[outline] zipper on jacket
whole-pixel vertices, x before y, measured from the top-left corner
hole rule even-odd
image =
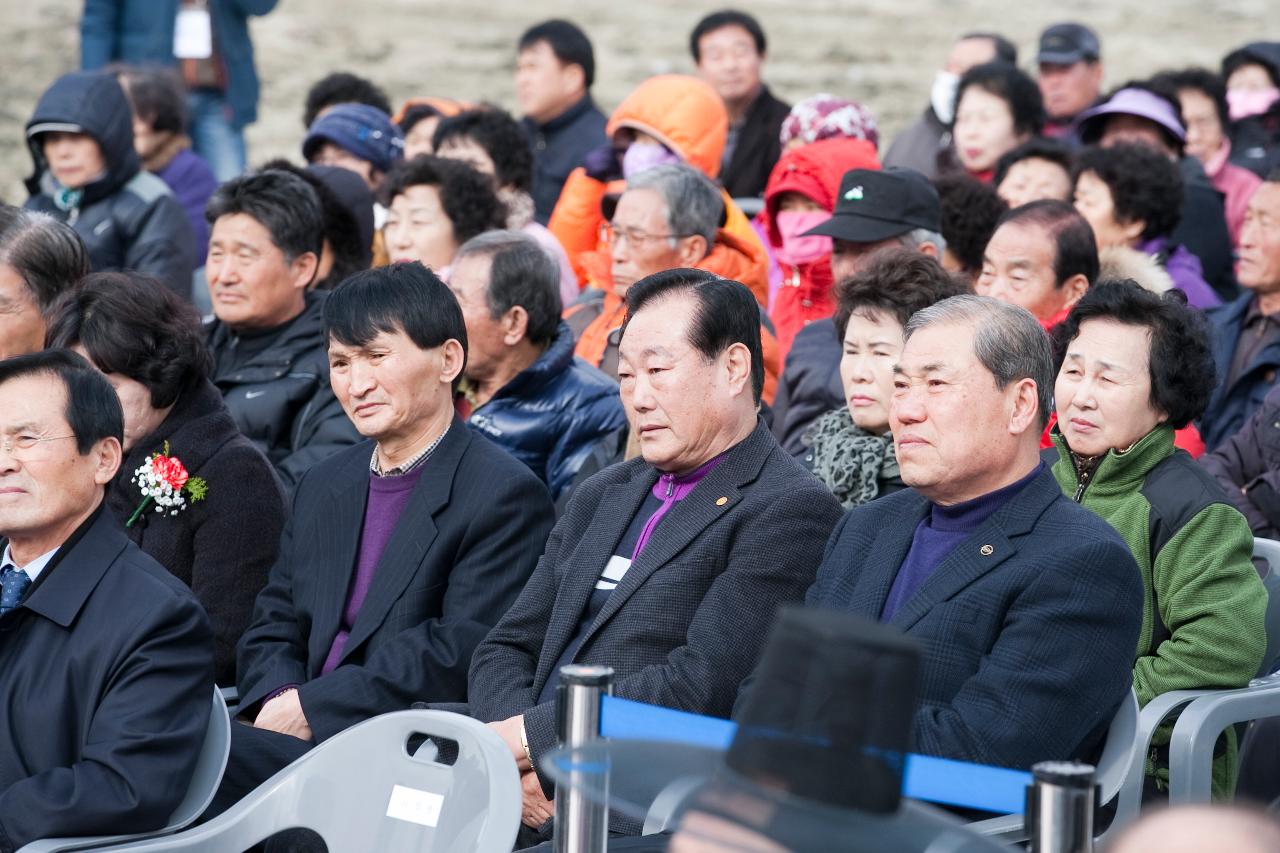
[[[666,491],[665,498],[671,498],[674,492],[674,477],[670,475],[666,475]]]
[[[1077,503],[1081,502],[1092,475],[1099,463],[1100,459],[1082,460],[1071,452],[1071,459],[1078,478],[1078,486],[1072,499]]]

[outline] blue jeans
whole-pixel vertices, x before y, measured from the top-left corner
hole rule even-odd
[[[229,106],[221,94],[207,90],[191,91],[188,96],[189,120],[189,131],[195,152],[205,159],[219,182],[225,182],[241,174],[246,167],[246,149],[243,130],[232,125]]]

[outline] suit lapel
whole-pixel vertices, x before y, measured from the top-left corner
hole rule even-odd
[[[325,505],[320,509],[317,523],[299,531],[315,537],[314,547],[309,543],[294,543],[295,553],[314,554],[324,561],[321,565],[294,565],[296,590],[298,582],[297,575],[305,573],[315,585],[313,623],[309,638],[309,661],[313,676],[318,675],[338,630],[355,564],[368,494],[369,470],[369,456],[364,453],[353,453],[348,463],[334,479]],[[362,445],[371,455],[374,445],[370,442]]]
[[[776,444],[760,423],[752,434],[736,447],[682,500],[673,507],[657,528],[657,533],[637,558],[606,602],[584,637],[583,646],[620,609],[644,581],[669,562],[705,531],[709,525],[729,512],[741,499],[740,488],[751,482],[757,477],[766,457]]]
[[[865,554],[849,555],[849,559],[862,565],[854,574],[854,581],[846,606],[848,612],[864,616],[875,621],[879,620],[893,582],[910,548],[915,530],[921,520],[929,510],[929,503],[921,498],[913,513],[904,514],[900,524],[887,525],[880,530]]]
[[[657,479],[657,473],[647,465],[637,467],[631,480],[610,486],[601,496],[591,520],[573,553],[564,560],[565,572],[559,586],[535,678],[535,689],[540,690],[550,671],[574,635],[596,583],[634,516]]]
[[[377,630],[410,581],[418,572],[438,532],[432,516],[448,504],[455,475],[463,452],[473,439],[467,427],[455,418],[446,437],[432,454],[379,560],[367,595],[361,607],[344,648],[341,660],[345,659]]]
[[[895,614],[889,623],[905,631],[911,628],[936,605],[949,599],[1015,555],[1018,550],[1016,539],[1030,531],[1047,506],[1055,499],[1065,499],[1049,468],[1041,462],[1041,469],[1038,475],[1009,500],[943,560],[915,593]]]

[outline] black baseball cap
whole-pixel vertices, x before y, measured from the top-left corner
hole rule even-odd
[[[804,236],[819,235],[856,243],[871,243],[889,239],[919,228],[941,232],[941,211],[938,193],[924,175],[912,169],[890,167],[883,170],[855,169],[845,173],[842,179],[833,215],[825,222],[806,232]]]
[[[1100,43],[1097,35],[1092,29],[1081,24],[1068,22],[1053,25],[1044,30],[1040,36],[1037,63],[1056,65],[1070,65],[1083,60],[1096,61],[1100,58]]]

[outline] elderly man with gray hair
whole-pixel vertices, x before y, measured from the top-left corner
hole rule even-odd
[[[1054,375],[1049,338],[1027,310],[985,297],[962,294],[913,314],[905,329],[906,343],[896,367],[890,423],[902,478],[910,488],[850,511],[834,532],[806,603],[894,625],[923,646],[920,706],[913,723],[913,741],[922,753],[1020,769],[1045,759],[1089,758],[1100,746],[1114,712],[1130,689],[1133,654],[1142,618],[1142,577],[1125,543],[1107,523],[1064,496],[1039,455],[1039,439],[1049,414]]]
[[[720,227],[725,214],[723,193],[699,170],[683,164],[652,167],[630,178],[603,232],[611,261],[610,268],[588,270],[597,287],[588,288],[580,299],[564,314],[577,339],[576,354],[613,377],[617,375],[619,331],[626,317],[625,296],[632,283],[659,272],[680,268],[704,270],[733,281],[746,282],[767,275],[767,258],[761,246],[738,238]],[[776,339],[762,314],[765,381],[762,399],[772,402],[781,365]]]
[[[574,338],[567,324],[560,319],[559,272],[556,262],[532,237],[515,231],[492,231],[473,238],[460,247],[452,266],[449,284],[462,310],[468,341],[468,354],[458,407],[471,426],[529,466],[558,498],[602,437],[622,427],[626,421],[616,381],[574,355]]]
[[[90,271],[88,252],[78,234],[69,226],[48,215],[0,203],[0,359],[39,351],[43,348],[48,318],[59,297]]]

